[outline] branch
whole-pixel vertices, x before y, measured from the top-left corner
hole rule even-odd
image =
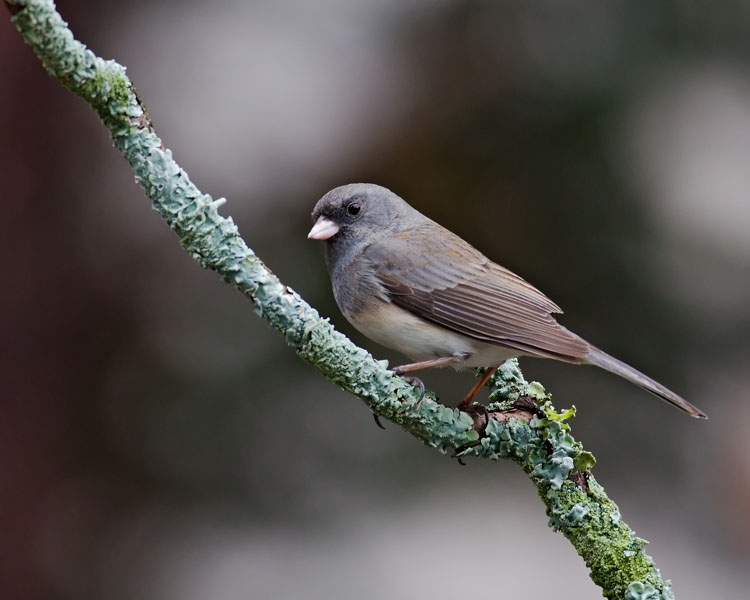
[[[410,383],[387,370],[387,361],[376,361],[369,353],[353,344],[290,288],[281,283],[244,242],[231,218],[221,216],[217,210],[225,201],[200,192],[164,146],[122,65],[99,58],[75,39],[50,0],[5,0],[16,26],[51,76],[92,106],[110,132],[116,147],[123,153],[154,208],[178,236],[181,244],[201,266],[215,271],[252,301],[255,311],[283,335],[291,348],[330,381],[363,400],[375,414],[397,423],[421,441],[443,453],[496,459],[509,458],[521,466],[536,486],[550,519],[550,526],[566,535],[591,570],[591,576],[607,597],[631,600],[673,599],[669,582],[663,582],[651,559],[644,551],[645,543],[621,520],[618,508],[589,473],[595,461],[572,436],[565,420],[574,415],[574,408],[557,414],[540,384],[526,382],[515,360],[507,361],[491,379],[489,414],[476,417],[438,403],[430,392],[421,401]]]

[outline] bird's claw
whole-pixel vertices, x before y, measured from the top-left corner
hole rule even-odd
[[[413,376],[406,375],[397,367],[392,370],[393,373],[401,377],[420,390],[420,395],[417,403],[417,407],[422,401],[426,392],[425,386],[420,378]],[[378,427],[382,429],[387,429],[382,424],[378,415],[373,412],[373,417]]]
[[[416,405],[419,405],[422,401],[426,392],[425,386],[422,380],[415,376],[406,375],[397,367],[391,371],[395,374],[401,377],[407,381],[415,387],[418,387],[420,391],[420,395]]]
[[[461,457],[460,452],[464,449],[454,449],[454,454],[450,457],[456,459],[458,463],[462,466],[466,466],[466,464],[462,459],[462,455]]]
[[[483,436],[490,420],[490,416],[487,407],[480,403],[470,403],[472,404],[465,405],[459,404],[458,409],[461,411],[465,412],[471,416],[474,422],[473,429],[481,436]]]
[[[457,406],[458,410],[465,412],[471,416],[473,420],[473,429],[478,433],[481,438],[485,433],[490,417],[487,407],[480,403],[469,403],[467,404],[462,402]],[[462,459],[462,454],[468,447],[455,448],[452,458],[456,458],[458,463],[463,466],[467,465]]]
[[[528,396],[521,396],[513,402],[513,408],[527,411],[541,418],[546,416],[541,404],[537,402]]]

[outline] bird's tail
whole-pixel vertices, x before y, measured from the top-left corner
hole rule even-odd
[[[623,362],[592,346],[590,351],[586,358],[586,362],[602,368],[627,380],[650,392],[660,398],[696,418],[708,418],[705,413],[678,395],[659,383]]]

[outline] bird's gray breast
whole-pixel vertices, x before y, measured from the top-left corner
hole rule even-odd
[[[381,304],[390,302],[385,290],[374,271],[366,264],[368,263],[360,256],[346,261],[340,260],[330,267],[330,273],[333,291],[336,302],[344,316],[356,326],[356,317],[371,311]]]

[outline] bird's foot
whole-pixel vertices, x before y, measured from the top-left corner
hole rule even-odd
[[[421,403],[425,395],[426,391],[425,386],[422,380],[415,376],[406,375],[405,372],[400,369],[400,367],[396,367],[391,371],[395,374],[401,377],[420,390],[420,396],[417,402],[417,406]]]
[[[403,378],[415,387],[419,389],[420,395],[417,403],[417,407],[422,401],[426,392],[425,386],[420,378],[413,376],[406,375],[397,367],[391,370],[395,374]],[[379,415],[373,412],[373,417],[377,426],[382,429],[386,429],[380,420]]]
[[[451,457],[456,459],[458,463],[462,466],[466,466],[466,463],[461,459],[463,458],[459,455],[459,451],[460,450],[456,449]]]
[[[546,416],[541,404],[537,402],[529,396],[521,396],[512,403],[514,409],[528,412],[541,418],[547,417]]]
[[[473,428],[480,436],[483,436],[489,422],[490,418],[489,412],[486,406],[477,402],[466,404],[462,401],[458,406],[458,410],[465,412],[471,416],[474,422]]]

